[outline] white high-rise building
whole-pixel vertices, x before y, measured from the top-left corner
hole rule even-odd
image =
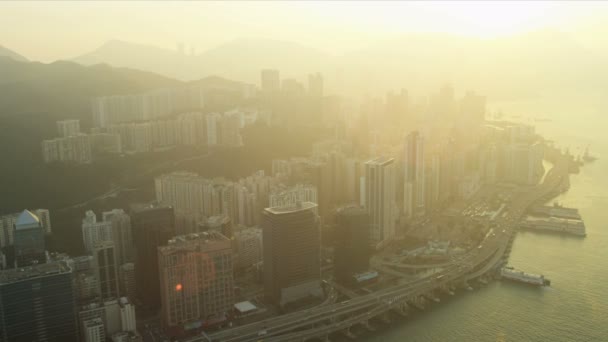
[[[80,125],[79,120],[61,120],[63,121],[58,121],[56,122],[58,133],[60,137],[67,137],[76,135],[80,133]]]
[[[94,212],[89,209],[85,214],[85,218],[83,219],[82,228],[83,241],[85,249],[87,253],[91,254],[96,243],[103,241],[113,241],[112,228],[112,222],[109,221],[105,222],[98,222],[96,216]]]
[[[104,321],[100,318],[92,318],[94,319],[87,320],[83,322],[83,330],[84,342],[105,342],[106,340]]]
[[[112,228],[112,237],[116,247],[116,253],[119,265],[133,261],[133,244],[131,226],[130,216],[125,213],[123,209],[113,209],[113,210],[102,213],[103,222],[111,222]]]
[[[396,206],[395,199],[395,187],[396,183],[395,164],[393,158],[379,157],[365,163],[366,187],[365,194],[366,198],[365,202],[367,211],[370,216],[370,236],[372,244],[377,248],[381,248],[390,239],[394,237],[395,233],[395,210]]]
[[[120,310],[120,314],[122,331],[136,332],[136,319],[135,306],[129,302],[127,298],[123,297],[119,299]]]
[[[63,162],[90,163],[92,160],[92,154],[91,139],[89,135],[80,133],[75,135],[47,140],[42,141],[41,145],[43,160],[47,163],[58,161]]]

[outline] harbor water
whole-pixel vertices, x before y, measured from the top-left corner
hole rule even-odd
[[[571,190],[555,199],[565,206],[578,208],[586,224],[588,237],[583,238],[572,236],[528,231],[518,233],[511,254],[509,264],[526,272],[543,274],[551,280],[551,287],[538,288],[515,283],[494,281],[484,286],[478,285],[474,291],[459,290],[457,295],[443,299],[439,304],[433,303],[428,309],[409,318],[385,326],[363,339],[367,341],[539,341],[563,342],[578,341],[608,341],[608,101],[589,96],[575,98],[571,96],[557,96],[512,103],[494,103],[489,107],[502,109],[504,113],[521,115],[520,122],[533,115],[547,119],[534,122],[539,132],[560,146],[568,146],[573,154],[583,153],[589,143],[591,154],[597,156],[598,160],[583,167],[579,175],[571,175]]]

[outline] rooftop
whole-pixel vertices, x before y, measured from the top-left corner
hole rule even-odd
[[[383,166],[392,163],[394,160],[394,158],[386,157],[377,157],[377,158],[369,160],[364,164],[373,165],[378,165]]]
[[[269,212],[269,213],[277,215],[284,214],[292,213],[306,210],[313,209],[317,207],[317,204],[316,204],[312,202],[301,202],[293,206],[287,207],[275,207],[265,208],[265,211]]]
[[[61,262],[53,262],[20,268],[5,270],[0,272],[0,285],[4,285],[35,278],[39,278],[47,276],[66,273],[70,273],[71,271],[70,267],[65,262],[59,261]]]
[[[24,210],[18,217],[15,223],[15,225],[16,229],[25,228],[30,228],[35,227],[40,225],[40,221],[39,218],[28,210]]]

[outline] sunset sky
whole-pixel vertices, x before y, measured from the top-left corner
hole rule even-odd
[[[477,1],[463,2],[242,2],[0,2],[0,44],[5,46],[34,60],[49,61],[72,58],[96,48],[108,40],[116,39],[174,49],[179,41],[189,47],[193,46],[199,52],[236,38],[255,37],[294,41],[337,54],[343,51],[364,46],[373,41],[413,32],[438,32],[489,39],[547,28],[570,32],[582,42],[592,46],[605,44],[605,19],[608,14],[608,3],[600,2],[483,2]]]

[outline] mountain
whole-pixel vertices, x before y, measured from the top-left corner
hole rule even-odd
[[[94,96],[134,93],[162,87],[178,85],[183,83],[154,73],[122,68],[115,68],[101,64],[89,67],[83,66],[72,62],[60,61],[48,64],[33,62],[19,62],[6,57],[0,57],[0,117],[17,116],[29,113],[44,114],[44,120],[56,120],[70,118],[77,118],[83,121],[85,127],[90,120],[90,98]]]
[[[27,61],[27,58],[1,45],[0,46],[0,57],[3,56],[9,57],[17,61],[21,61],[23,62]]]
[[[138,44],[117,40],[112,40],[107,42],[95,50],[72,59],[73,62],[88,66],[99,64],[107,64],[116,67],[122,67],[138,69],[158,73],[170,77],[182,79],[193,79],[202,77],[193,73],[191,69],[193,66],[191,56],[182,55],[174,51],[146,45]]]
[[[541,91],[580,89],[603,86],[608,74],[608,69],[602,56],[580,44],[567,33],[550,30],[544,30],[514,36],[491,39],[470,38],[440,33],[420,33],[404,35],[391,40],[377,41],[365,48],[347,52],[340,56],[332,56],[318,50],[300,44],[276,40],[247,38],[233,40],[193,56],[180,54],[176,51],[117,41],[110,41],[95,51],[73,60],[87,65],[102,63],[151,71],[183,80],[191,80],[213,75],[259,84],[259,71],[266,68],[280,69],[282,78],[295,77],[304,81],[308,73],[323,72],[328,92],[340,92],[352,95],[381,94],[390,89],[406,88],[417,93],[426,93],[449,81],[459,90],[471,89],[489,95],[493,100],[535,97]]]
[[[262,68],[274,68],[284,71],[287,77],[304,76],[311,72],[320,71],[323,67],[328,65],[329,56],[323,52],[298,44],[290,42],[264,39],[238,39],[218,46],[197,55],[186,55],[172,50],[115,40],[109,41],[94,51],[72,59],[72,61],[85,65],[92,65],[104,63],[117,67],[126,67],[150,71],[184,80],[193,80],[215,75],[230,79],[236,79],[255,84],[259,83],[259,73]]]
[[[118,161],[116,165],[103,166],[95,165],[76,167],[68,165],[45,165],[41,158],[40,144],[42,140],[57,136],[55,121],[63,119],[80,119],[83,131],[87,131],[92,118],[90,99],[95,96],[118,94],[135,93],[157,88],[183,84],[182,82],[152,73],[103,65],[87,67],[71,62],[62,61],[49,64],[34,62],[19,62],[7,57],[0,57],[0,150],[3,160],[0,170],[0,188],[8,195],[0,197],[0,212],[11,212],[30,207],[47,207],[56,208],[107,190],[112,178],[124,168]]]

